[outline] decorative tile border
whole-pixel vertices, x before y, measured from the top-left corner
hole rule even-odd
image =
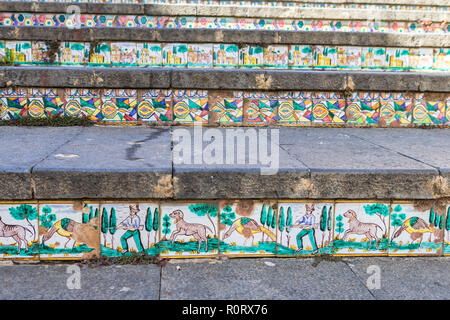
[[[138,253],[143,253],[170,258],[194,258],[219,256],[240,257],[276,256],[281,257],[327,255],[449,255],[450,205],[436,207],[437,203],[425,205],[421,202],[393,201],[344,201],[294,200],[278,201],[232,200],[198,202],[188,201],[160,201],[116,202],[109,201],[91,202],[46,202],[0,202],[0,229],[3,235],[0,245],[0,259],[41,259],[48,260],[71,259],[84,259],[96,256],[116,257]]]
[[[342,20],[303,20],[281,19],[253,18],[221,17],[208,17],[186,16],[175,17],[161,16],[129,15],[109,15],[81,14],[78,20],[74,16],[63,13],[0,13],[0,26],[31,26],[81,28],[104,27],[150,28],[190,29],[195,28],[249,30],[309,31],[359,32],[374,33],[405,33],[418,34],[427,33],[444,34],[450,32],[450,25],[446,23],[394,22],[390,21]]]
[[[262,92],[148,89],[142,90],[118,89],[105,89],[99,90],[87,89],[33,88],[0,88],[0,120],[10,120],[27,117],[40,118],[59,116],[87,117],[94,121],[109,124],[187,125],[199,123],[212,126],[219,125],[247,126],[258,125],[302,126],[370,126],[388,127],[436,126],[447,127],[450,123],[450,96],[446,94],[436,94],[432,95],[382,92],[354,92],[349,97],[337,92]]]
[[[0,41],[0,60],[5,65],[36,65],[40,66],[51,65],[82,67],[175,67],[194,68],[289,69],[350,70],[422,71],[448,72],[450,68],[450,48],[421,48],[417,49],[403,48],[382,48],[347,46],[299,45],[274,45],[262,46],[226,44],[149,43],[123,42],[104,42],[96,45],[92,48],[90,42],[61,42],[52,57],[50,48],[45,42],[33,41]]]

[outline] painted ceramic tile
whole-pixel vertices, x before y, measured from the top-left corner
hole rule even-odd
[[[221,28],[220,23],[221,18],[209,17],[199,17],[197,18],[196,27],[199,28],[203,28],[212,29]]]
[[[8,41],[5,43],[6,49],[6,61],[15,63],[20,64],[28,64],[32,63],[32,47],[30,41]]]
[[[154,16],[139,16],[138,18],[138,22],[141,27],[150,28],[156,28],[158,24],[158,17]]]
[[[118,20],[117,20],[115,15],[98,15],[96,18],[98,28],[99,27],[114,27],[118,25]],[[75,25],[77,23],[71,23],[71,25]]]
[[[277,119],[277,114],[278,100],[272,99],[266,99],[262,98],[260,99],[249,99],[246,106],[245,111],[245,119],[248,124],[261,124],[276,123]]]
[[[57,63],[58,58],[56,52],[53,56],[49,56],[49,51],[50,49],[46,42],[39,41],[36,41],[32,42],[32,58],[33,64],[41,64],[46,65],[50,64]]]
[[[92,255],[99,256],[98,248],[99,242],[98,231],[98,219],[99,211],[98,206],[84,205],[80,202],[71,204],[59,204],[41,203],[39,206],[39,215],[40,259],[46,259],[63,258],[72,259],[92,257]]]
[[[386,61],[389,68],[394,70],[396,69],[401,70],[405,70],[409,68],[409,50],[404,48],[403,49],[399,48],[387,48],[386,51]]]
[[[14,14],[13,17],[16,26],[31,26],[35,24],[35,15],[31,13],[17,13],[19,14]]]
[[[368,203],[349,202],[351,203],[337,202],[335,208],[335,215],[333,252],[336,254],[386,254],[388,247],[389,219],[389,204],[381,203]]]
[[[217,219],[218,209],[217,205],[213,203],[165,203],[161,205],[160,232],[161,242],[160,240],[161,256],[182,257],[196,257],[217,255],[219,247]]]
[[[311,20],[298,20],[297,22],[296,20],[297,30],[300,31],[312,31],[314,27],[313,26],[313,21]]]
[[[6,50],[5,43],[4,41],[0,41],[0,62],[4,63],[8,62],[6,60]]]
[[[337,48],[335,47],[323,46],[315,46],[314,49],[314,67],[323,69],[336,68],[337,66]]]
[[[95,46],[92,53],[91,53],[89,61],[89,65],[94,66],[110,66],[111,64],[111,47],[109,43],[104,42],[96,45]]]
[[[278,244],[277,251],[277,256],[328,254],[332,254],[333,214],[333,203],[305,203],[299,202],[285,203],[283,202],[279,203],[278,224],[277,223],[278,230],[277,239]]]
[[[225,124],[241,124],[243,119],[243,96],[241,92],[233,92],[227,96],[226,94],[212,98],[211,97],[212,107],[210,113],[210,122],[214,123]]]
[[[162,66],[162,48],[161,44],[155,43],[137,43],[137,63],[139,66],[150,67]]]
[[[254,19],[246,18],[237,18],[237,23],[238,29],[247,30],[256,30],[257,28]]]
[[[126,27],[130,27],[130,28],[138,26],[136,16],[132,15],[120,15],[122,16],[118,16],[117,19],[118,26]],[[85,24],[89,24],[90,23],[87,19],[85,23]]]
[[[406,32],[408,27],[406,22],[391,22],[389,26],[391,32],[405,33]]]
[[[445,212],[438,213],[434,207],[427,209],[416,209],[412,203],[397,203],[393,202],[392,207],[389,252],[390,255],[415,254],[435,254],[442,249],[443,233]]]
[[[87,89],[66,89],[65,97],[66,96],[65,102],[64,111],[65,116],[78,117],[88,117],[92,120],[101,120],[102,116],[101,110],[102,102],[99,96],[95,91]]]
[[[136,108],[137,104],[137,95],[135,90],[127,90],[119,89],[109,90],[109,89],[103,91],[102,99],[101,116],[102,121],[107,122],[135,122],[137,119],[137,112]]]
[[[446,111],[446,115],[445,119],[447,127],[448,126],[450,126],[450,97],[448,97],[447,101],[446,105],[447,103]]]
[[[388,126],[392,125],[399,126],[406,126],[411,124],[412,113],[412,100],[408,98],[403,94],[399,93],[392,94],[388,93],[389,94],[382,94],[380,98],[380,115],[379,119],[383,122]]]
[[[389,26],[388,22],[382,21],[371,21],[373,22],[369,22],[368,25],[370,32],[388,32],[389,30]]]
[[[325,124],[323,125],[332,124],[345,124],[346,118],[345,108],[346,104],[344,99],[339,96],[335,95],[331,95],[327,96],[327,93],[316,93],[313,97],[312,113],[311,117],[312,123],[317,124]]]
[[[429,48],[414,48],[409,50],[409,64],[411,69],[414,70],[428,70],[432,69],[433,65],[433,58],[434,50]]]
[[[224,201],[219,204],[220,212],[219,218],[220,220],[219,228],[220,232],[220,253],[227,255],[276,255],[276,249],[277,217],[276,205],[264,202],[255,202],[251,200],[242,200],[237,202],[229,201]]]
[[[248,46],[241,48],[239,51],[239,61],[240,67],[247,68],[258,68],[262,67],[264,63],[263,48],[264,47],[258,46]]]
[[[188,49],[186,44],[164,44],[163,47],[163,62],[165,66],[178,67],[185,67],[187,63],[187,53]]]
[[[69,65],[77,66],[85,64],[89,59],[89,51],[90,45],[89,43],[73,42],[62,42],[60,46],[59,58],[59,62],[63,65]]]
[[[111,61],[114,66],[136,66],[137,62],[137,48],[136,43],[126,42],[111,42]]]
[[[188,63],[188,67],[201,68],[207,68],[212,67],[213,61],[213,49],[212,44],[188,44],[188,51],[187,55]]]
[[[444,235],[443,248],[443,252],[445,255],[449,255],[450,253],[450,205],[449,205],[446,210],[445,219],[443,223],[444,223]]]
[[[346,112],[347,124],[368,126],[377,124],[379,115],[379,109],[380,105],[379,98],[378,94],[374,93],[354,93],[347,102]]]
[[[28,106],[27,91],[26,89],[18,88],[14,89],[10,88],[4,88],[0,90],[0,119],[5,120],[11,120],[26,117],[28,112]]]
[[[222,67],[233,68],[239,66],[239,49],[237,45],[231,44],[214,44],[214,67]]]
[[[297,26],[295,20],[284,19],[280,19],[276,21],[277,29],[277,30],[286,31],[293,31],[297,30]]]
[[[175,90],[173,98],[173,118],[174,122],[183,123],[208,123],[208,97],[206,91],[186,90]]]
[[[419,124],[440,125],[445,122],[445,101],[430,101],[423,99],[419,99],[415,101],[412,113],[412,124]]]
[[[311,68],[314,64],[314,58],[313,47],[308,45],[291,45],[289,53],[289,67],[294,69],[301,68]]]
[[[344,46],[346,47],[338,47],[338,51],[337,55],[338,59],[338,66],[339,68],[350,69],[357,69],[361,68],[361,48],[359,47],[350,47]]]
[[[127,204],[121,203],[109,203],[101,205],[101,212],[99,221],[101,234],[101,255],[110,257],[145,253],[149,255],[155,255],[159,254],[159,228],[160,224],[159,217],[159,206],[154,203],[131,203]]]
[[[270,45],[265,48],[264,49],[264,66],[268,68],[277,68],[284,69],[288,68],[288,46],[274,46]]]
[[[0,258],[26,258],[30,259],[37,258],[39,253],[38,226],[37,222],[38,218],[37,206],[34,204],[24,204],[13,203],[9,204],[1,204],[0,207]]]
[[[170,123],[173,117],[172,114],[172,110],[171,91],[165,90],[151,89],[142,93],[142,96],[139,100],[137,104],[137,119],[143,121],[151,123]]]
[[[276,21],[277,20],[264,18],[265,19],[256,19],[255,21],[255,25],[257,30],[277,30]]]
[[[450,69],[450,49],[440,48],[442,49],[435,49],[435,53],[434,64],[433,68],[437,70],[449,71]]]
[[[377,47],[362,47],[361,66],[362,68],[373,69],[382,69],[386,67],[387,66],[386,55],[386,50],[385,48]]]
[[[219,17],[221,18],[216,18],[215,21],[216,27],[220,29],[238,29],[238,19],[237,19],[233,17]]]
[[[28,111],[27,116],[34,118],[44,118],[61,115],[63,112],[64,101],[61,100],[58,93],[56,89],[46,88],[32,88],[28,90],[28,98],[27,107]]]
[[[278,122],[282,124],[301,125],[308,125],[311,123],[312,113],[312,99],[293,98],[291,99],[278,99]]]

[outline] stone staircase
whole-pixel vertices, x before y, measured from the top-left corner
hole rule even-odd
[[[22,259],[79,259],[102,255],[115,256],[143,251],[167,257],[301,256],[318,254],[353,255],[439,255],[450,254],[448,198],[448,129],[450,122],[450,6],[444,1],[335,0],[321,1],[146,1],[62,2],[0,1],[0,121],[24,118],[87,117],[96,123],[96,128],[56,129],[0,128],[3,145],[0,166],[0,216],[5,224],[19,225],[27,230],[20,242],[8,236],[0,246],[1,257]],[[239,145],[230,152],[232,161],[207,161],[202,144],[199,160],[196,143],[230,135],[244,143],[244,159],[254,156],[251,146],[278,148],[277,171],[268,175],[261,172],[262,162],[241,162]],[[180,136],[189,139],[188,162],[179,163]],[[414,126],[434,129],[430,135]]]

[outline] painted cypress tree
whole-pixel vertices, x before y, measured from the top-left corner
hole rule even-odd
[[[325,233],[327,229],[328,215],[327,208],[325,205],[322,210],[321,216],[320,219],[320,229],[322,232],[322,248],[324,245],[324,241]]]
[[[434,206],[432,206],[430,210],[429,217],[429,223],[435,225],[436,225],[435,223],[436,215],[434,210]]]
[[[278,226],[280,233],[281,231],[280,238],[280,244],[282,244],[282,238],[283,232],[285,228],[286,221],[285,218],[284,208],[282,205],[280,209],[280,214]]]
[[[272,220],[272,208],[273,207],[269,206],[267,219],[266,224],[266,225],[269,229],[271,228]]]
[[[106,246],[106,236],[109,230],[109,222],[107,210],[106,208],[103,208],[101,218],[102,221],[101,226],[101,232],[103,233],[104,239],[104,246]]]
[[[446,217],[446,221],[445,228],[446,231],[450,231],[450,207],[449,205]],[[446,232],[449,234],[450,236],[450,232]]]
[[[273,211],[271,223],[271,227],[275,232],[276,226],[276,218],[277,216],[275,211]]]
[[[267,219],[267,212],[265,204],[263,204],[263,206],[261,210],[261,214],[260,221],[263,227],[266,225]],[[264,231],[262,234],[262,242],[264,242]]]
[[[93,219],[94,217],[94,213],[95,215],[93,208],[94,207],[91,207],[89,217],[89,221]]]
[[[153,229],[155,233],[154,239],[155,245],[157,241],[157,236],[159,228],[159,209],[157,208],[155,208],[153,216],[154,216],[153,223]]]
[[[147,247],[149,250],[150,246],[150,238],[151,232],[153,229],[153,223],[151,210],[150,206],[147,210],[145,222],[145,229],[148,233],[148,245]]]
[[[93,207],[90,207],[90,213],[84,213],[83,211],[82,218],[82,223],[88,223],[90,219],[90,215],[91,216],[93,211]]]
[[[109,222],[109,231],[112,237],[111,240],[111,246],[114,250],[114,235],[116,232],[117,223],[116,216],[116,212],[114,206],[112,209],[111,207],[111,212]]]
[[[333,218],[332,209],[333,208],[331,205],[328,211],[328,216],[327,229],[329,233],[328,241],[328,245],[332,244],[331,243],[332,231],[333,223],[332,216]]]
[[[287,246],[290,247],[290,234],[291,228],[293,224],[292,219],[292,211],[291,207],[288,207],[287,213],[286,224],[287,242]]]

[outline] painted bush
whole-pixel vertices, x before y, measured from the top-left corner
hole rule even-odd
[[[220,252],[226,255],[274,255],[276,252],[276,232],[277,224],[276,205],[269,202],[255,202],[251,200],[241,200],[243,201],[230,202],[224,201],[219,204],[220,212],[219,218],[220,220],[219,226],[220,234]]]
[[[39,250],[38,243],[38,234],[37,217],[38,219],[37,206],[34,204],[1,204],[0,209],[0,258],[33,258],[38,257]]]
[[[83,205],[80,203],[67,204],[59,203],[41,203],[39,207],[39,229],[40,245],[39,243],[40,258],[45,259],[69,259],[88,258],[99,255],[98,244],[98,228],[97,224],[99,211],[97,207],[90,205]]]
[[[394,203],[391,218],[389,255],[405,255],[428,254],[436,254],[442,250],[442,241],[445,218],[445,212],[440,212],[434,206],[429,209],[424,209],[416,207],[411,203]]]
[[[161,205],[161,221],[160,219],[161,239],[160,243],[161,249],[161,256],[182,257],[196,257],[216,255],[218,252],[217,227],[217,219],[218,209],[216,203],[167,203]]]
[[[100,224],[101,238],[101,255],[111,257],[126,255],[141,254],[155,255],[159,254],[159,207],[157,204],[137,203],[108,203],[101,206]]]
[[[389,218],[390,205],[386,203],[350,202],[351,203],[337,202],[335,210],[335,218],[334,235],[333,252],[336,254],[386,254],[388,246]]]
[[[277,235],[278,242],[277,255],[302,255],[331,254],[332,248],[333,210],[333,203],[313,203],[291,202],[289,203],[280,203],[278,212]]]

